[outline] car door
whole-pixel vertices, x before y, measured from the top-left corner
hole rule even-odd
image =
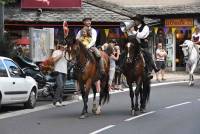
[[[26,79],[27,78],[23,77],[22,73],[23,73],[21,69],[11,60],[7,59],[4,59],[4,62],[6,66],[9,73],[10,79],[10,83],[8,83],[12,85],[12,88],[9,88],[5,93],[5,95],[10,96],[8,97],[12,100],[15,100],[16,102],[20,102],[25,100],[27,98],[28,92],[28,82],[27,84]]]
[[[2,95],[2,98],[1,103],[3,104],[7,104],[12,103],[12,100],[4,93],[7,92],[9,90],[13,90],[13,85],[11,81],[10,83],[10,78],[8,74],[7,70],[4,64],[3,63],[3,62],[0,58],[0,91]]]

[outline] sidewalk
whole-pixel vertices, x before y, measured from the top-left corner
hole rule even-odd
[[[167,80],[162,81],[162,80],[159,82],[165,82],[180,81],[187,81],[189,78],[189,74],[183,71],[178,71],[174,72],[166,72],[165,75],[165,79]],[[152,83],[158,83],[158,81],[156,79],[156,74],[153,74],[154,78],[152,79]],[[200,79],[200,74],[196,74],[198,73],[194,74],[194,79]],[[159,77],[161,80],[161,76],[159,73]]]

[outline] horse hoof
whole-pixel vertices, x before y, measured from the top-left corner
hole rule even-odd
[[[96,115],[100,115],[101,113],[101,111],[96,111]]]
[[[93,114],[95,114],[97,110],[97,108],[93,108],[92,111]]]
[[[194,83],[189,83],[190,88],[191,87],[194,86]]]
[[[135,110],[131,110],[131,115],[134,116],[135,114]]]
[[[87,117],[85,115],[81,115],[79,118],[81,119],[85,119]]]
[[[134,116],[136,116],[140,114],[140,111],[135,111],[134,114]]]
[[[141,108],[140,111],[142,113],[146,113],[145,109]]]

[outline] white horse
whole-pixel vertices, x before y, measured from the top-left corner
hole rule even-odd
[[[186,61],[186,66],[189,72],[189,86],[193,86],[194,84],[194,79],[193,74],[198,64],[199,58],[199,48],[197,44],[195,44],[190,40],[185,40],[183,44],[181,45],[184,56],[184,57]]]

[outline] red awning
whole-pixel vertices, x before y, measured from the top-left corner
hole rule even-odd
[[[23,37],[21,38],[16,40],[16,44],[19,45],[25,45],[23,46],[27,45],[30,45],[30,41],[29,37]]]

